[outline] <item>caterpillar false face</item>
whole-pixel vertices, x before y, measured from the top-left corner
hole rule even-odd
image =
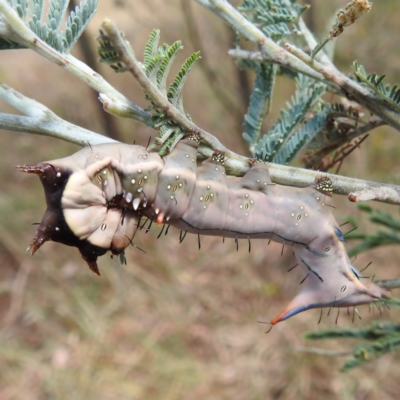
[[[254,238],[267,239],[292,245],[295,256],[306,277],[297,296],[271,323],[275,324],[305,310],[318,307],[348,307],[390,297],[390,293],[372,283],[364,284],[349,260],[343,242],[343,236],[330,210],[331,197],[324,188],[330,186],[326,179],[315,188],[294,188],[271,183],[266,163],[254,162],[247,173],[241,178],[226,175],[223,154],[217,153],[210,159],[197,165],[197,148],[199,139],[194,135],[179,142],[171,154],[163,157],[140,146],[121,144],[100,145],[86,148],[68,157],[31,166],[18,167],[22,171],[39,175],[46,194],[47,210],[29,247],[32,253],[36,252],[43,243],[50,240],[77,247],[92,270],[99,274],[96,259],[109,251],[113,254],[119,254],[131,244],[143,216],[162,224],[169,224],[185,232],[250,240]]]

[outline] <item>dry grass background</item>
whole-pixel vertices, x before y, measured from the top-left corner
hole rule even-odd
[[[219,238],[203,238],[201,251],[197,250],[197,238],[188,236],[180,246],[176,230],[156,241],[157,232],[138,233],[136,241],[146,254],[134,249],[127,251],[127,266],[105,257],[100,261],[101,279],[92,274],[75,250],[49,242],[32,258],[24,251],[36,228],[30,224],[40,220],[45,207],[43,194],[38,179],[16,172],[14,165],[65,156],[76,150],[76,146],[47,138],[11,132],[0,132],[0,319],[0,400],[73,399],[352,399],[396,399],[400,390],[398,354],[387,355],[361,369],[345,374],[337,372],[344,357],[324,357],[299,351],[301,346],[316,346],[305,342],[303,335],[306,331],[334,326],[336,313],[324,318],[318,327],[319,310],[303,313],[277,326],[267,335],[258,320],[268,321],[295,295],[300,277],[285,272],[292,263],[288,251],[280,257],[280,246],[253,241],[251,255],[247,251],[247,244],[242,244],[237,253],[233,239],[223,244]],[[197,49],[188,35],[188,24],[196,24],[205,50],[186,87],[186,109],[198,124],[213,133],[236,152],[247,152],[240,137],[243,106],[237,70],[226,53],[231,43],[231,33],[218,19],[190,0],[100,1],[99,12],[88,28],[93,38],[103,17],[113,18],[130,40],[137,54],[141,53],[151,29],[160,27],[165,42],[183,39],[185,45],[181,60]],[[57,67],[26,50],[1,52],[0,57],[0,80],[45,104],[62,117],[90,129],[105,133],[101,120],[101,108],[91,90]],[[350,71],[351,61],[357,59],[371,71],[387,73],[389,82],[400,81],[398,49],[400,6],[396,0],[374,4],[373,11],[338,40],[338,62],[343,69]],[[399,147],[395,131],[380,128],[363,148],[348,159],[342,172],[354,176],[386,181],[399,180]],[[397,276],[400,253],[396,248],[384,248],[359,257],[355,264],[360,268],[370,260],[374,262],[370,272],[383,279]],[[114,120],[121,138],[127,142],[147,143],[147,137],[155,132],[129,120]],[[99,66],[100,72],[132,99],[145,106],[140,90],[128,75],[115,75],[104,66]],[[321,2],[315,5],[316,28],[321,32],[329,12],[345,2]],[[357,327],[378,319],[398,320],[398,309],[380,315],[361,307],[362,321],[354,322]],[[275,116],[294,88],[289,81],[281,80],[277,91],[279,97],[273,111]],[[337,199],[336,215],[341,222],[350,214],[359,215],[344,199]],[[354,341],[330,341],[316,344],[326,350],[350,349]],[[233,104],[216,101],[211,85],[224,93]],[[211,82],[205,78],[202,67],[210,68],[217,77]],[[351,325],[351,319],[341,313],[339,326]],[[187,20],[182,7],[190,7],[194,20]],[[359,229],[375,229],[362,222]],[[10,110],[2,104],[2,111]]]

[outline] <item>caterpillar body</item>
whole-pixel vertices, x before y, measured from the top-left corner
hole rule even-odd
[[[227,176],[224,166],[225,156],[217,151],[212,158],[197,165],[197,149],[200,139],[195,135],[191,135],[178,143],[169,155],[161,158],[157,153],[136,145],[118,144],[106,144],[85,148],[66,158],[40,163],[35,166],[20,166],[21,171],[39,175],[45,191],[47,210],[28,249],[34,254],[44,242],[50,240],[77,247],[92,270],[99,274],[96,259],[108,251],[114,254],[120,254],[131,244],[142,218],[146,217],[160,224],[169,224],[185,232],[250,240],[254,238],[267,239],[291,245],[299,265],[307,275],[300,291],[289,304],[271,323],[275,324],[305,310],[320,307],[350,307],[390,297],[390,293],[371,282],[361,282],[359,275],[348,259],[343,236],[330,210],[331,197],[325,181],[322,187],[295,188],[273,184],[269,178],[268,167],[265,163],[255,161],[243,178]]]

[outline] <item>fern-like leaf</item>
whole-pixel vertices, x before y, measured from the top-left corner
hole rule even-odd
[[[342,367],[340,371],[344,372],[374,360],[378,357],[384,354],[396,351],[400,349],[400,324],[389,322],[376,322],[366,327],[360,328],[336,328],[306,333],[305,337],[310,340],[353,338],[369,340],[371,342],[363,342],[355,346],[353,350],[353,358],[349,359]]]
[[[114,71],[119,73],[127,71],[125,64],[121,60],[119,54],[114,47],[107,36],[101,29],[100,34],[96,39],[99,44],[97,50],[99,57],[99,61],[108,64]]]
[[[200,56],[199,52],[193,54],[185,61],[175,79],[167,90],[167,80],[170,69],[178,51],[182,48],[182,44],[180,40],[169,46],[165,44],[157,48],[159,37],[159,31],[153,31],[150,36],[145,48],[143,65],[147,76],[168,99],[171,104],[177,108],[180,112],[184,113],[182,98],[182,94],[183,86],[195,62]],[[155,141],[157,145],[161,145],[159,150],[160,154],[166,154],[173,148],[183,135],[181,129],[171,121],[163,111],[155,108],[152,104],[147,110],[154,109],[154,114],[152,118],[153,123],[153,127],[159,130],[159,137]]]
[[[362,343],[358,345],[354,348],[353,355],[354,358],[347,361],[341,368],[341,372],[346,372],[356,367],[358,367],[374,360],[380,356],[387,353],[391,353],[400,349],[400,334],[393,334],[391,335],[387,335],[377,340],[372,343]]]
[[[375,73],[371,74],[367,74],[364,67],[355,61],[353,65],[354,72],[357,80],[364,85],[370,88],[399,112],[400,112],[400,88],[398,88],[398,85],[391,86],[383,84],[384,75],[379,76]]]
[[[53,0],[50,4],[49,11],[47,15],[47,24],[52,30],[57,31],[60,29],[63,19],[64,16],[67,10],[69,1],[61,0]]]
[[[154,57],[156,56],[157,52],[158,45],[160,37],[160,30],[154,29],[151,33],[145,47],[144,53],[143,64],[146,70],[149,64]]]
[[[157,85],[157,77],[158,71],[166,55],[168,48],[169,47],[165,44],[158,48],[157,53],[148,61],[146,67],[145,65],[146,70],[146,74],[153,84]]]
[[[27,13],[33,21],[34,23],[37,21],[41,21],[43,17],[44,13],[44,0],[30,0],[28,3]]]
[[[160,146],[164,144],[167,139],[175,133],[176,133],[177,128],[176,126],[169,123],[165,123],[159,127],[159,137],[155,139],[155,143]]]
[[[84,30],[96,11],[98,0],[83,0],[70,14],[68,18],[65,32],[60,28],[64,17],[68,7],[69,0],[52,0],[46,14],[46,9],[44,0],[8,0],[13,7],[31,30],[35,34],[55,50],[62,53],[69,52]],[[0,48],[21,48],[13,45],[12,43],[8,45],[3,41]],[[45,15],[46,22],[43,21]]]
[[[266,36],[270,37],[273,40],[277,42],[290,36],[298,35],[300,33],[299,32],[296,27],[289,29],[287,25],[283,23],[278,23],[280,24],[276,24],[269,26],[265,26],[263,30]]]
[[[245,0],[239,9],[247,18],[261,29],[265,35],[276,41],[278,41],[291,35],[299,33],[295,25],[300,16],[308,7],[297,4],[294,0]]]
[[[332,103],[334,104],[324,105],[324,110],[326,110],[331,116],[335,118],[339,117],[348,118],[355,120],[357,122],[360,117],[359,115],[359,111],[356,109],[351,107],[351,106],[346,108],[343,103]]]
[[[195,52],[188,58],[186,60],[182,66],[181,69],[170,86],[167,93],[168,98],[171,103],[172,104],[183,113],[184,113],[183,103],[182,96],[183,91],[183,87],[190,72],[195,63],[200,57],[200,52]]]
[[[269,110],[270,101],[272,94],[275,81],[275,77],[277,69],[275,65],[269,64],[250,63],[248,60],[239,64],[242,67],[248,67],[254,69],[256,75],[254,87],[250,99],[250,103],[246,114],[244,118],[244,129],[243,138],[249,143],[251,152],[253,150],[253,146],[258,140],[260,136],[263,121]]]
[[[396,245],[400,244],[400,219],[394,218],[393,214],[380,210],[374,210],[367,205],[361,204],[357,206],[360,210],[369,214],[368,218],[371,222],[387,228],[389,230],[378,230],[372,233],[360,233],[352,232],[346,235],[345,236],[346,240],[362,240],[362,242],[349,251],[349,257],[352,257],[364,251],[377,247],[388,245]],[[354,221],[350,222],[355,225]]]
[[[59,33],[58,30],[53,28],[53,26],[57,25],[56,21],[47,15],[47,19],[48,23],[42,23],[44,12],[44,0],[33,0],[28,8],[27,13],[30,18],[28,22],[29,27],[38,37],[49,45],[56,50],[61,52],[63,51],[62,38],[62,34]]]
[[[266,161],[272,161],[288,139],[293,133],[294,128],[300,123],[303,122],[306,115],[318,100],[325,90],[325,86],[300,74],[296,80],[297,84],[297,89],[292,99],[292,104],[288,103],[288,110],[281,111],[282,118],[278,120],[276,124],[270,129],[268,133],[263,136],[254,147],[254,152],[257,157]]]
[[[26,0],[8,0],[9,4],[18,12],[18,14],[21,19],[25,19],[27,11],[28,11],[27,2]]]
[[[170,46],[166,52],[164,57],[158,69],[157,74],[157,86],[163,94],[167,95],[166,81],[172,64],[176,57],[178,51],[182,49],[182,41],[177,41]]]
[[[273,159],[274,163],[282,164],[286,164],[293,160],[294,157],[301,152],[304,147],[316,136],[318,135],[325,126],[327,122],[327,114],[324,110],[317,113],[299,129],[296,133],[292,135],[278,153]]]
[[[63,40],[65,51],[69,51],[76,42],[95,13],[97,8],[97,0],[85,0],[80,3],[80,5],[75,7],[75,11],[71,11],[70,15],[68,18]]]
[[[179,141],[184,137],[184,133],[180,131],[180,129],[179,128],[175,130],[173,134],[168,137],[160,148],[158,153],[162,156],[169,154]]]
[[[378,230],[372,235],[364,235],[356,234],[352,235],[351,239],[358,239],[364,241],[358,245],[352,248],[348,253],[349,257],[356,256],[358,254],[371,249],[387,245],[400,245],[400,236],[390,232]]]

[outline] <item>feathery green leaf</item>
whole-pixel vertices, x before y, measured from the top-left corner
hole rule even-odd
[[[396,245],[400,244],[400,219],[394,217],[393,214],[380,210],[374,210],[360,203],[358,206],[359,209],[369,214],[368,218],[371,222],[388,228],[388,230],[378,230],[370,234],[352,232],[346,235],[345,236],[346,240],[362,240],[362,242],[351,249],[348,253],[350,257],[354,256],[364,251],[377,247],[388,245]]]
[[[250,99],[250,103],[246,114],[244,118],[244,129],[243,138],[249,143],[251,152],[253,150],[254,144],[258,141],[261,133],[262,124],[265,117],[268,113],[274,85],[275,81],[275,77],[277,69],[275,65],[271,64],[262,64],[247,61],[239,63],[241,67],[246,67],[254,69],[256,75],[254,87]]]
[[[367,74],[364,67],[355,61],[353,65],[354,72],[357,80],[359,82],[373,91],[383,99],[387,101],[396,111],[400,112],[400,88],[398,88],[398,85],[391,86],[383,84],[384,75],[379,76],[375,73]]]
[[[160,30],[154,29],[151,33],[145,47],[143,60],[143,64],[146,69],[147,69],[147,67],[150,62],[157,54],[158,45],[160,37]]]
[[[17,11],[21,19],[25,19],[27,11],[28,11],[28,4],[27,0],[8,0],[9,4]]]
[[[158,71],[166,55],[168,47],[166,44],[162,44],[164,45],[160,46],[154,56],[150,59],[148,61],[146,65],[144,65],[146,70],[146,74],[153,84],[157,85],[157,77]]]
[[[163,94],[167,95],[166,81],[172,64],[176,57],[178,51],[182,49],[182,41],[177,41],[169,47],[166,52],[165,56],[162,61],[158,69],[157,74],[157,86]]]
[[[200,57],[200,52],[194,52],[190,57],[186,59],[179,72],[170,86],[167,93],[168,98],[171,103],[172,104],[183,113],[184,113],[183,103],[182,99],[183,87],[190,72],[195,63]]]
[[[76,42],[80,36],[95,13],[97,8],[97,0],[85,0],[80,3],[80,5],[75,7],[75,11],[71,11],[67,21],[65,35],[64,33],[63,43],[65,51],[69,51]]]
[[[121,60],[119,54],[114,47],[107,36],[101,29],[100,34],[96,39],[99,44],[97,50],[99,57],[99,61],[108,64],[114,71],[118,73],[126,71],[126,66]]]
[[[28,4],[27,13],[34,22],[43,20],[42,19],[44,14],[44,0],[31,0],[26,4]]]
[[[172,135],[170,135],[160,148],[158,153],[162,156],[169,154],[179,141],[184,137],[184,133],[178,128],[177,128]]]
[[[266,161],[272,161],[293,133],[295,127],[300,123],[304,122],[304,118],[325,91],[325,86],[303,75],[299,75],[296,80],[297,84],[297,89],[292,99],[292,103],[287,103],[288,110],[281,110],[282,119],[278,119],[276,124],[258,141],[254,147],[254,152],[257,157]]]
[[[31,30],[35,34],[55,50],[59,52],[68,52],[82,33],[93,16],[96,10],[98,0],[84,0],[71,13],[67,20],[66,31],[61,30],[61,26],[63,19],[68,7],[69,0],[51,0],[47,14],[44,0],[9,0],[9,2],[17,11],[19,15]],[[12,47],[6,47],[6,43],[2,41],[3,48],[23,48],[10,45]],[[46,23],[44,20],[45,15]]]
[[[392,334],[398,332],[400,335],[400,324],[395,323],[391,322],[375,322],[370,325],[366,327],[358,328],[349,327],[337,328],[330,328],[306,333],[305,338],[309,340],[316,340],[338,338],[361,338],[365,339],[372,340],[379,338],[385,335]]]
[[[67,10],[68,6],[69,0],[52,0],[50,4],[49,11],[47,15],[47,23],[49,27],[51,27],[52,30],[56,31],[60,29],[62,22],[64,16]]]
[[[294,157],[301,152],[301,151],[314,137],[320,133],[325,126],[327,122],[327,114],[324,110],[317,113],[308,121],[295,133],[292,135],[282,147],[278,154],[273,158],[273,162],[280,164],[286,164],[293,160]]]
[[[298,4],[292,0],[245,0],[242,5],[238,8],[247,18],[261,29],[265,35],[271,38],[275,41],[278,41],[289,36],[299,33],[295,25],[301,15],[308,7]]]
[[[353,350],[353,358],[348,360],[342,367],[340,371],[344,372],[373,360],[382,355],[387,353],[396,351],[400,349],[400,324],[391,322],[376,322],[366,327],[360,328],[334,328],[310,332],[305,335],[306,339],[312,340],[352,338],[368,340],[372,342],[363,342],[355,346]]]

